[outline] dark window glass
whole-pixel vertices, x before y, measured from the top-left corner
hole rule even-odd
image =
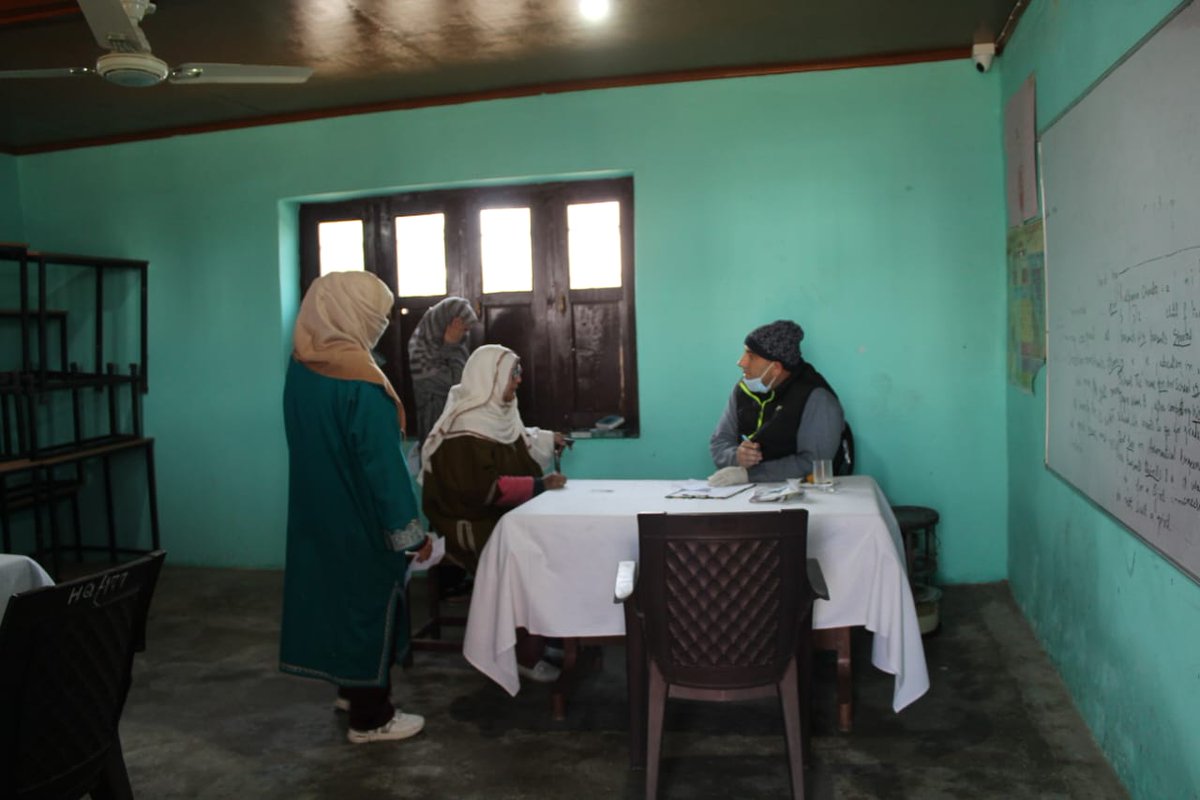
[[[307,204],[301,207],[301,291],[324,271],[362,266],[380,276],[398,295],[393,322],[379,346],[386,372],[411,410],[412,394],[406,355],[407,341],[424,311],[450,293],[473,301],[481,322],[471,333],[471,347],[492,342],[510,347],[523,358],[523,382],[517,394],[525,423],[560,430],[589,429],[601,417],[615,414],[624,417],[627,435],[638,431],[633,245],[633,184],[630,178],[424,192],[333,203]]]

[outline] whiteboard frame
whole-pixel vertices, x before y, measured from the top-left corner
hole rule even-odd
[[[1123,520],[1077,485],[1069,478],[1051,466],[1049,457],[1051,432],[1050,423],[1051,412],[1049,372],[1052,368],[1050,325],[1050,284],[1053,274],[1053,256],[1050,246],[1050,226],[1046,221],[1046,193],[1043,151],[1043,137],[1085,100],[1116,71],[1192,4],[1195,0],[1183,0],[1155,26],[1142,37],[1071,102],[1048,122],[1037,129],[1037,150],[1040,211],[1043,222],[1045,276],[1044,311],[1046,341],[1045,416],[1045,434],[1043,457],[1044,467],[1090,505],[1130,533],[1139,541],[1156,553],[1192,582],[1200,586],[1200,567],[1195,572]]]

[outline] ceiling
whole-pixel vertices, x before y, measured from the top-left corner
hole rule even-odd
[[[94,76],[0,80],[0,152],[22,153],[314,117],[585,88],[882,63],[967,58],[974,41],[1004,41],[1027,0],[611,0],[611,15],[603,22],[589,22],[579,14],[579,0],[157,0],[158,10],[141,23],[155,55],[172,65],[191,61],[312,66],[315,75],[304,85],[162,85],[146,88],[121,88]],[[0,0],[0,70],[92,66],[102,53],[75,3],[43,0]]]

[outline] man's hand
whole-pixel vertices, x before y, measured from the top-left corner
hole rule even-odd
[[[567,481],[567,477],[561,473],[553,472],[543,476],[542,481],[544,490],[560,489],[564,487]]]
[[[760,463],[763,459],[760,445],[756,442],[747,440],[743,440],[736,450],[736,461],[738,466],[747,469]]]

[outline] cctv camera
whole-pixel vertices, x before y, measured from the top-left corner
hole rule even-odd
[[[972,58],[978,72],[982,73],[987,72],[990,68],[995,54],[996,48],[994,43],[975,43],[972,49]]]

